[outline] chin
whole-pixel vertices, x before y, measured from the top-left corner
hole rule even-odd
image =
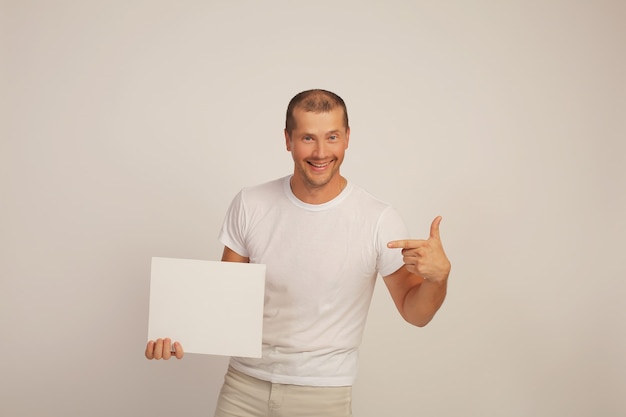
[[[317,187],[322,187],[328,185],[333,179],[335,175],[334,174],[326,177],[322,177],[310,176],[307,179],[309,183],[310,184]]]

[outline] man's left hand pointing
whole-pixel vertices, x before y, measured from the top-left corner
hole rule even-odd
[[[444,251],[440,237],[439,226],[443,217],[439,216],[433,220],[430,229],[430,235],[428,239],[424,240],[415,240],[411,239],[391,241],[387,244],[388,248],[402,248],[402,252],[407,270],[424,278],[425,280],[433,282],[444,282],[448,277],[450,271],[451,265]]]

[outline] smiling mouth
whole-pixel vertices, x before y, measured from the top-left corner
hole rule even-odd
[[[334,161],[329,161],[325,163],[316,163],[309,161],[307,161],[307,163],[315,168],[324,168],[331,164]]]

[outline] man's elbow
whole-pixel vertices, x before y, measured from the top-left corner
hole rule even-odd
[[[430,315],[432,316],[416,317],[409,317],[405,316],[403,317],[405,321],[412,325],[420,328],[424,327],[431,322],[434,316]]]

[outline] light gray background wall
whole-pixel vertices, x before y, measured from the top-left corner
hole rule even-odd
[[[1,1],[1,98],[0,335],[2,342],[0,409],[1,416],[210,416],[226,364],[225,358],[189,354],[183,361],[149,362],[142,357],[147,331],[150,257],[158,256],[219,260],[221,247],[216,238],[226,207],[239,188],[290,173],[292,164],[281,139],[286,102],[298,91],[318,86],[336,91],[348,101],[353,135],[343,174],[399,208],[415,238],[426,237],[431,219],[443,214],[442,237],[453,264],[448,301],[434,321],[422,330],[401,321],[382,285],[377,287],[362,349],[361,369],[354,395],[355,416],[625,416],[626,348],[624,238],[626,139],[626,10],[624,1],[355,1],[271,2],[213,1]]]

